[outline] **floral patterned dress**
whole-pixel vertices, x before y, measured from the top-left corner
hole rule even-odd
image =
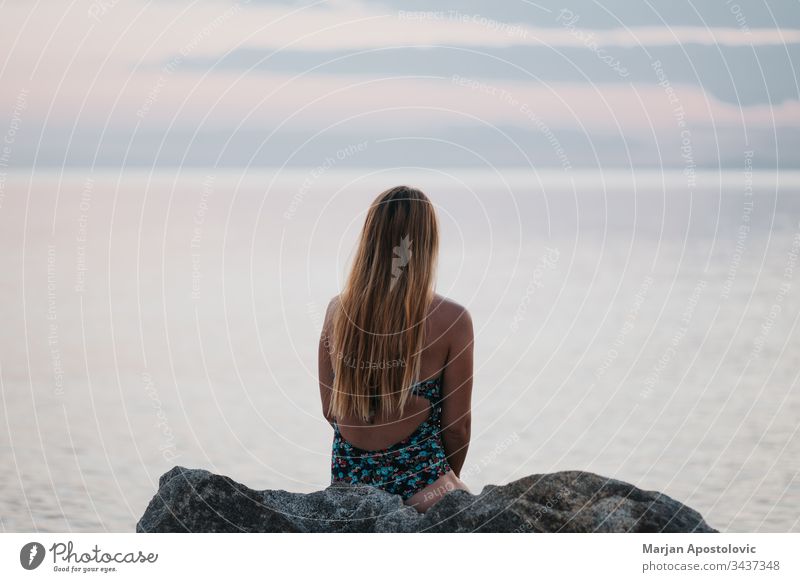
[[[373,486],[401,496],[406,500],[451,470],[447,460],[441,435],[442,397],[441,377],[417,383],[412,389],[413,394],[426,398],[431,402],[431,412],[427,420],[421,423],[412,434],[387,448],[378,450],[366,450],[353,446],[343,438],[335,421],[331,466],[331,482],[343,482]]]

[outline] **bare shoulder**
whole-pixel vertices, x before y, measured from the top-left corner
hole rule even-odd
[[[323,326],[327,328],[331,324],[331,319],[335,311],[339,304],[339,294],[331,298],[326,309]]]
[[[471,315],[468,309],[459,303],[449,298],[436,294],[431,306],[431,317],[444,327],[460,333],[472,330],[472,322]]]
[[[335,309],[338,305],[340,300],[340,296],[338,294],[333,297],[330,300],[327,307],[327,311],[330,312]]]

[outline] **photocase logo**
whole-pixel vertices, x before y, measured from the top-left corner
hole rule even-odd
[[[37,542],[29,542],[23,546],[20,552],[20,562],[23,568],[27,570],[32,570],[41,565],[45,557],[45,549],[43,545]]]
[[[401,241],[401,245],[393,247],[393,253],[397,256],[392,259],[392,278],[390,284],[390,290],[393,289],[402,273],[402,268],[407,266],[412,255],[411,250],[412,242],[407,234]]]

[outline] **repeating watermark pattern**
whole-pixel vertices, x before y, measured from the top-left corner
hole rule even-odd
[[[436,499],[440,499],[446,495],[450,492],[455,490],[456,488],[452,482],[449,481],[444,484],[431,489],[425,492],[423,496],[423,502],[427,502]]]
[[[410,11],[398,10],[398,19],[403,20],[421,21],[424,20],[457,22],[476,24],[494,32],[501,33],[510,38],[516,37],[517,38],[527,39],[529,34],[528,30],[523,26],[519,24],[510,24],[476,13],[464,13],[460,11],[451,9],[452,10],[428,11]]]
[[[536,128],[545,138],[548,142],[556,156],[563,170],[568,171],[572,169],[572,165],[560,141],[549,126],[526,104],[522,104],[520,110],[533,123]]]
[[[47,342],[49,350],[54,384],[54,393],[59,396],[63,394],[64,390],[64,373],[59,342],[58,324],[57,301],[56,294],[57,290],[56,271],[56,249],[54,245],[50,244],[47,248],[47,317],[48,323]]]
[[[599,60],[605,64],[623,78],[629,77],[630,73],[622,64],[620,60],[611,55],[604,49],[600,47],[596,39],[594,32],[587,32],[575,26],[580,19],[580,15],[568,9],[561,9],[555,20],[560,23],[574,37],[595,54]]]
[[[634,328],[637,319],[642,306],[654,282],[653,277],[648,275],[643,280],[634,296],[633,304],[626,313],[624,321],[617,333],[611,346],[606,353],[602,363],[595,370],[594,374],[597,379],[607,372],[619,356],[619,351],[625,344],[627,337]]]
[[[652,370],[645,379],[643,388],[640,392],[640,396],[643,400],[649,397],[659,382],[663,372],[674,358],[677,354],[677,350],[688,332],[692,320],[698,303],[700,298],[707,286],[707,282],[701,279],[697,283],[688,299],[680,320],[681,325],[675,333],[672,338],[669,345],[654,366]]]
[[[76,271],[74,287],[74,291],[79,294],[83,293],[85,289],[87,266],[86,252],[89,212],[91,205],[94,187],[94,180],[91,176],[86,178],[79,202],[79,213],[77,222],[76,245]]]
[[[544,288],[544,278],[546,273],[555,269],[559,259],[559,250],[556,248],[545,247],[545,252],[539,259],[535,267],[525,293],[515,313],[510,327],[512,331],[517,331],[521,322],[525,319],[529,304],[538,289]]]
[[[17,134],[21,126],[22,120],[22,113],[27,107],[27,98],[29,93],[28,89],[24,88],[18,93],[7,131],[4,136],[0,149],[0,209],[2,209],[4,203],[9,166]]]
[[[492,464],[503,454],[510,449],[512,445],[520,440],[519,434],[515,431],[497,443],[493,449],[488,453],[484,455],[476,462],[471,463],[468,468],[462,470],[460,478],[465,479],[470,477],[474,477],[481,473],[484,469]]]
[[[349,367],[364,369],[382,369],[407,366],[405,358],[399,358],[390,360],[376,361],[365,361],[356,359],[350,354],[346,354],[340,350],[337,351],[333,345],[332,339],[330,335],[326,333],[321,336],[321,341],[324,348],[333,360],[334,358],[343,360],[344,364]],[[312,301],[307,303],[307,311],[310,317],[316,326],[321,329],[325,323],[316,303]]]
[[[520,437],[516,431],[495,445],[492,451],[485,455],[476,463],[471,464],[468,468],[461,470],[460,479],[465,479],[476,476],[485,468],[494,462],[506,451],[510,448],[513,443],[518,442]],[[455,490],[455,485],[450,481],[442,485],[425,492],[423,496],[423,501],[426,502],[443,497],[448,493]]]
[[[384,369],[398,367],[405,367],[407,361],[403,358],[391,360],[378,361],[360,360],[353,359],[352,357],[344,356],[339,351],[337,357],[342,358],[346,366],[353,368],[368,369]]]
[[[163,440],[158,447],[165,461],[172,461],[181,456],[177,450],[176,439],[168,420],[152,378],[148,371],[142,371],[141,378],[144,385],[144,389],[151,401],[152,405],[156,411],[156,416],[158,420],[155,426],[161,433]]]
[[[316,181],[329,170],[340,162],[366,150],[369,144],[369,140],[366,140],[355,144],[351,144],[339,149],[331,156],[326,156],[323,162],[310,170],[309,174],[305,179],[298,190],[294,195],[287,209],[283,215],[287,221],[292,219],[303,202],[308,192]]]
[[[759,333],[754,339],[749,358],[750,361],[757,359],[761,353],[780,313],[781,313],[784,300],[791,290],[794,273],[797,266],[800,255],[800,231],[796,231],[792,239],[791,245],[787,253],[782,274],[783,280],[778,287],[776,294],[770,307],[761,324]],[[800,230],[800,221],[796,226]]]
[[[721,298],[728,299],[745,251],[747,240],[750,230],[751,215],[754,207],[753,200],[753,185],[752,162],[754,151],[748,149],[745,153],[744,188],[744,199],[741,220],[737,233],[733,255],[729,264],[728,271],[725,282],[723,283],[721,293]]]
[[[529,532],[535,529],[538,522],[545,514],[552,512],[554,507],[561,501],[570,495],[570,491],[565,485],[557,490],[555,494],[547,497],[539,509],[529,517],[518,527],[511,533],[522,533]]]
[[[86,15],[97,22],[101,22],[103,16],[114,8],[122,0],[96,0],[90,4]]]
[[[556,156],[563,170],[568,171],[572,169],[572,165],[559,139],[552,130],[534,111],[526,102],[522,102],[509,91],[484,82],[454,74],[451,78],[451,83],[476,91],[496,97],[504,103],[515,109],[527,119],[532,122],[535,128],[545,137]]]
[[[732,0],[726,0],[726,5],[728,6],[731,13],[735,17],[737,24],[742,32],[746,35],[751,36],[752,32],[748,24],[745,16],[740,5]]]
[[[208,201],[213,191],[215,176],[211,175],[207,175],[202,185],[200,200],[197,205],[193,217],[192,234],[189,245],[190,249],[191,267],[191,291],[190,295],[193,300],[198,300],[200,296],[202,274],[201,269],[201,247],[203,227],[208,209]]]
[[[410,239],[409,235],[407,235],[401,239],[400,245],[393,247],[393,251],[394,257],[392,258],[391,271],[390,290],[393,290],[402,274],[404,269],[408,264],[412,255],[412,251],[411,248],[413,243]]]
[[[235,4],[231,6],[196,33],[190,41],[179,50],[179,54],[175,56],[161,68],[161,72],[155,84],[148,92],[143,103],[136,112],[136,116],[140,119],[144,119],[160,96],[169,79],[181,65],[186,58],[207,38],[242,10],[242,6],[249,4],[252,0],[241,0]]]
[[[680,137],[681,143],[680,147],[681,157],[684,162],[683,174],[687,177],[687,186],[690,190],[696,188],[696,171],[697,167],[694,158],[691,130],[687,127],[686,114],[684,108],[675,90],[672,86],[660,60],[651,62],[651,66],[655,72],[658,83],[657,84],[663,88],[668,99],[673,108],[673,116],[677,126],[680,131]]]
[[[315,301],[309,301],[306,305],[307,312],[309,317],[317,328],[322,329],[324,324],[324,320],[321,314],[318,306]]]
[[[386,369],[406,366],[406,359],[401,357],[396,359],[374,361],[357,359],[352,356],[334,348],[329,334],[324,334],[321,339],[324,348],[333,359],[337,359],[342,360],[345,366],[353,368],[366,369]]]
[[[562,485],[554,494],[550,495],[545,499],[543,504],[540,502],[541,507],[531,516],[527,518],[520,526],[513,531],[513,533],[520,533],[529,532],[537,528],[536,526],[543,516],[553,511],[558,506],[562,505],[561,502],[571,496],[571,492],[577,488],[580,481],[584,479],[584,473],[580,473],[567,484]],[[539,531],[552,531],[545,528],[539,528]]]
[[[498,98],[503,103],[516,108],[521,107],[521,102],[512,92],[497,86],[473,78],[463,77],[457,74],[453,74],[451,78],[452,83],[465,88]]]

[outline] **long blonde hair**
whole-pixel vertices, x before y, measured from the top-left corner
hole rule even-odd
[[[411,388],[419,379],[421,356],[425,339],[425,319],[433,298],[439,237],[437,217],[433,205],[424,193],[413,187],[402,185],[383,191],[372,203],[367,214],[352,266],[332,319],[332,340],[329,347],[335,377],[328,412],[336,418],[352,415],[369,422],[377,413],[390,414],[403,411],[409,397]]]

